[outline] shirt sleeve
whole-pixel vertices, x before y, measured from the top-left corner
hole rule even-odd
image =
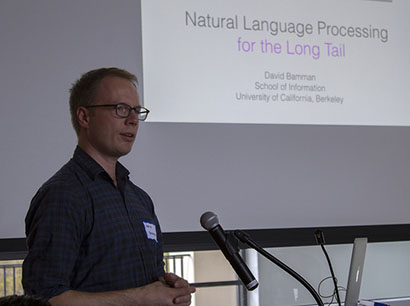
[[[81,244],[84,228],[85,219],[79,206],[80,201],[79,196],[62,184],[53,184],[40,189],[33,199],[26,218],[26,227],[27,243],[29,252],[23,264],[23,286],[26,293],[33,295],[41,296],[47,299],[59,295],[65,291],[70,289],[70,281]]]

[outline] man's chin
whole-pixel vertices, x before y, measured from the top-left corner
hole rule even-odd
[[[118,153],[117,151],[118,158],[126,155],[131,152],[132,147],[132,143],[129,147],[124,146],[124,147],[119,148]]]

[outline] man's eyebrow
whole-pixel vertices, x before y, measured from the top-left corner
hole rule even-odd
[[[135,108],[140,108],[143,106],[139,105],[138,105],[134,107],[125,102],[123,102],[120,101],[115,103],[116,105],[120,104],[124,104],[130,107]]]

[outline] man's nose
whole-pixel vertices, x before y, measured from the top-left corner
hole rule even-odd
[[[131,109],[130,112],[129,116],[128,116],[126,121],[129,123],[133,124],[137,124],[138,122],[138,117],[137,110],[135,109]]]

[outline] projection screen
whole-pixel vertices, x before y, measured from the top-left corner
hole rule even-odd
[[[132,152],[120,160],[130,171],[132,181],[148,192],[152,198],[164,232],[202,231],[198,220],[204,211],[215,211],[225,229],[257,229],[301,227],[395,224],[410,223],[410,155],[409,76],[409,2],[405,0],[382,1],[290,0],[260,1],[141,1],[127,0],[19,1],[3,0],[0,5],[1,70],[0,75],[2,109],[0,113],[1,161],[1,179],[0,238],[24,238],[24,218],[31,200],[37,189],[71,157],[76,144],[76,136],[71,126],[68,105],[69,87],[83,72],[100,67],[117,66],[138,74],[141,100],[151,111],[148,122],[141,123],[138,136]]]

